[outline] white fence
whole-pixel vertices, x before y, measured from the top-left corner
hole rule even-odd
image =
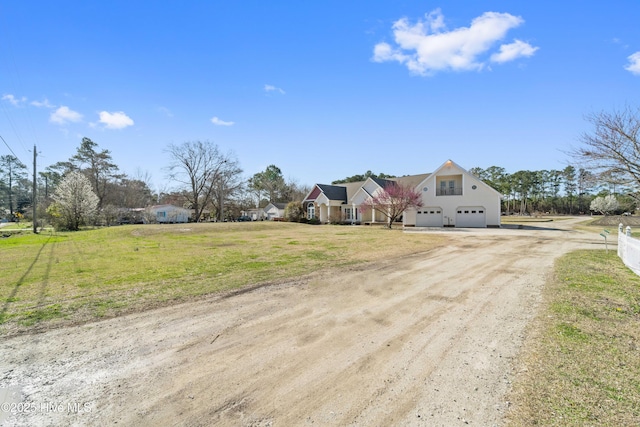
[[[624,264],[637,274],[640,275],[640,240],[631,237],[631,228],[627,226],[625,231],[623,231],[623,224],[620,224],[618,228],[618,255],[622,260]]]

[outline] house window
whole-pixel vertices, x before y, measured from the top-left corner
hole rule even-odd
[[[312,203],[310,203],[307,208],[307,217],[308,219],[312,219],[315,218],[315,205]]]
[[[458,196],[462,195],[462,176],[456,176],[450,176],[442,177],[438,178],[437,183],[436,192],[436,196]]]
[[[345,208],[345,219],[347,220],[351,220],[352,218],[352,209],[350,208]]]

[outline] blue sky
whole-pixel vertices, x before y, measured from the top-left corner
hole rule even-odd
[[[133,176],[139,171],[151,174],[156,187],[166,187],[167,146],[193,140],[209,140],[236,157],[248,177],[274,163],[290,178],[301,184],[325,183],[369,170],[398,175],[431,172],[450,158],[465,168],[501,166],[511,173],[521,170],[563,169],[571,160],[564,152],[577,144],[580,133],[591,130],[583,115],[637,104],[640,86],[640,4],[637,0],[583,1],[252,1],[26,1],[0,3],[0,134],[8,144],[0,143],[0,155],[10,154],[7,144],[23,162],[30,164],[35,143],[42,167],[72,157],[84,136],[109,150],[122,171]]]

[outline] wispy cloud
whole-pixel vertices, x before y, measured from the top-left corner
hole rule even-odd
[[[160,106],[162,107],[158,107],[158,111],[162,113],[168,117],[171,118],[175,116],[173,114],[168,108]]]
[[[112,112],[102,111],[99,114],[99,122],[104,125],[108,129],[122,129],[134,125],[134,121],[123,112],[121,111],[110,113]]]
[[[51,123],[56,123],[62,125],[66,124],[70,122],[80,122],[83,116],[79,113],[70,109],[66,106],[62,106],[52,112],[49,119]]]
[[[25,103],[28,99],[26,97],[18,98],[11,94],[5,94],[2,96],[2,100],[7,101],[11,104],[15,106],[18,106]]]
[[[272,92],[276,92],[284,95],[286,92],[282,89],[273,85],[267,84],[265,84],[264,87],[264,91],[268,93]]]
[[[211,119],[211,121],[212,123],[217,126],[233,126],[235,123],[232,121],[225,121],[215,116]]]
[[[42,101],[32,101],[30,104],[36,107],[43,108],[55,108],[55,105],[52,105],[47,98],[43,98],[45,99]]]
[[[628,57],[629,63],[625,68],[625,69],[633,74],[640,75],[640,51],[638,51]]]
[[[497,42],[504,38],[508,31],[521,25],[524,21],[521,17],[506,13],[486,12],[472,21],[470,27],[463,27],[448,31],[440,8],[425,15],[425,19],[412,24],[406,17],[400,19],[393,24],[394,46],[385,42],[378,43],[374,47],[373,61],[377,62],[396,61],[404,65],[413,73],[421,75],[432,75],[439,71],[458,71],[481,70],[486,66],[486,60],[482,56],[488,53]],[[499,52],[490,56],[490,61],[501,63],[512,61],[518,58],[532,56],[538,48],[516,39],[513,43],[501,45]]]
[[[514,43],[501,45],[499,53],[494,53],[490,58],[492,62],[502,63],[512,61],[520,57],[528,57],[532,56],[540,48],[534,47],[527,43],[516,39]]]

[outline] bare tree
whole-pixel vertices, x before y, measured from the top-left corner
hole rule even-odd
[[[241,177],[242,171],[237,160],[233,159],[229,154],[223,164],[218,174],[214,177],[215,181],[212,202],[216,210],[216,220],[223,221],[231,215],[225,215],[225,203],[229,198],[238,194],[244,185],[244,181]]]
[[[383,214],[388,220],[388,228],[392,228],[392,224],[400,218],[405,210],[409,208],[417,208],[422,206],[422,198],[421,193],[411,186],[399,184],[395,182],[389,182],[383,189],[371,197],[360,206],[363,213],[373,210]]]
[[[178,145],[170,144],[166,151],[171,155],[171,162],[168,168],[170,178],[185,187],[185,196],[190,206],[194,211],[194,218],[196,222],[200,221],[205,207],[211,203],[214,193],[227,164],[231,159],[221,153],[217,145],[208,141],[192,141]]]
[[[584,145],[574,150],[570,153],[579,161],[584,163],[585,167],[599,173],[627,177],[635,183],[636,190],[640,183],[640,110],[626,106],[625,108],[611,112],[600,112],[587,115],[586,120],[593,125],[594,129],[581,135],[580,140]],[[638,193],[634,197],[638,198]]]
[[[311,187],[307,185],[303,185],[299,184],[295,178],[289,177],[286,183],[286,189],[284,195],[284,201],[288,202],[293,201],[302,201],[305,197],[311,190]]]

